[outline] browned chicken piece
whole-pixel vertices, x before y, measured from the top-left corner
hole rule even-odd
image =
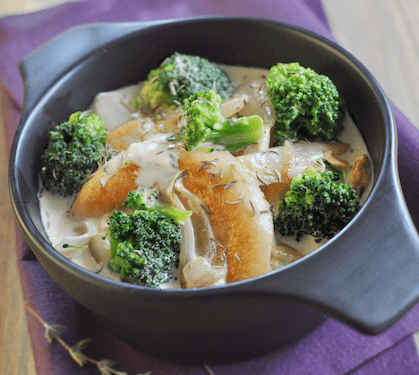
[[[102,185],[101,180],[105,176],[103,169],[99,169],[83,186],[81,190],[78,194],[71,208],[71,215],[78,217],[99,217],[114,210],[122,208],[122,204],[127,198],[129,192],[137,188],[136,179],[138,172],[138,166],[133,164],[122,167],[109,179],[105,185]]]
[[[226,281],[231,282],[246,279],[269,272],[270,253],[273,237],[273,219],[270,206],[259,187],[259,182],[252,177],[250,171],[242,165],[227,151],[211,153],[197,149],[192,152],[181,150],[179,157],[179,166],[181,170],[188,170],[183,180],[184,186],[201,201],[204,209],[208,214],[215,238],[221,246],[216,249],[226,254],[228,269]]]
[[[151,131],[153,134],[156,133],[155,124],[150,120],[141,122],[137,119],[134,119],[127,122],[123,125],[108,134],[107,141],[115,150],[119,151],[127,149],[131,143],[141,141],[146,133],[147,134]]]
[[[177,166],[177,149],[181,145],[177,143],[167,144],[164,133],[144,142],[139,142],[131,144],[128,149],[121,152],[106,162],[84,185],[76,197],[71,209],[71,215],[78,217],[99,217],[103,215],[122,208],[122,204],[127,198],[129,192],[140,187],[151,189],[158,188],[161,194],[160,198],[161,202],[166,202],[166,191],[171,182],[179,173]],[[159,179],[161,175],[167,177],[164,183]]]

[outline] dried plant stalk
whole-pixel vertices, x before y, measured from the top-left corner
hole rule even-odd
[[[62,332],[68,327],[60,325],[48,325],[25,301],[24,305],[27,311],[45,327],[45,337],[51,345],[54,339],[62,346],[66,349],[72,359],[82,368],[87,363],[92,363],[97,367],[101,375],[129,375],[125,372],[116,370],[112,368],[118,363],[116,361],[105,359],[98,361],[88,357],[82,352],[92,340],[90,339],[84,339],[78,342],[72,347],[65,342],[61,337]],[[209,375],[215,375],[207,364],[203,364],[204,369],[208,372]],[[151,371],[137,375],[152,375]]]
[[[50,325],[43,320],[26,302],[25,305],[26,310],[40,322],[45,327],[45,337],[51,345],[54,339],[67,350],[71,357],[79,366],[83,367],[87,363],[92,363],[97,367],[101,375],[129,375],[125,372],[116,370],[112,368],[118,362],[106,359],[98,361],[88,357],[82,352],[92,340],[90,339],[84,339],[78,342],[72,347],[63,340],[60,335],[66,327],[59,325]]]

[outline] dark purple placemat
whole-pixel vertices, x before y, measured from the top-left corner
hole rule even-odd
[[[332,39],[321,2],[317,0],[213,1],[169,1],[88,0],[63,5],[31,14],[0,18],[0,91],[9,149],[18,122],[20,110],[23,100],[23,86],[18,70],[18,63],[24,56],[62,31],[79,24],[95,22],[139,21],[209,15],[255,16],[277,20],[300,26]],[[350,373],[357,375],[372,374],[419,374],[419,360],[411,333],[419,329],[419,307],[417,306],[398,323],[382,335],[371,337],[362,335],[330,318],[314,332],[290,346],[256,359],[236,364],[211,367],[215,374],[315,374],[330,375]],[[70,329],[62,335],[72,345],[84,338],[94,339],[85,353],[97,359],[108,358],[118,360],[122,368],[130,374],[144,373],[151,370],[153,374],[207,374],[203,367],[189,367],[165,362],[136,351],[103,329],[90,313],[63,293],[47,275],[23,240],[18,230],[19,265],[25,299],[49,324],[62,324]],[[399,168],[402,185],[408,207],[417,226],[419,222],[419,194],[417,189],[419,177],[419,162],[417,156],[419,148],[419,132],[397,108],[393,106],[398,129],[399,143]],[[99,374],[94,366],[79,367],[60,346],[54,344],[52,351],[44,337],[44,328],[30,315],[28,320],[38,375],[67,374]]]

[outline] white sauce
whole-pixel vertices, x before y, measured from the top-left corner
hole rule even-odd
[[[106,126],[109,131],[113,131],[126,122],[130,120],[134,113],[136,112],[130,104],[131,100],[138,94],[141,85],[133,85],[111,92],[99,93],[96,97],[91,109],[95,113],[100,113],[106,121]]]
[[[69,215],[70,210],[74,197],[70,198],[55,195],[43,190],[40,196],[41,218],[49,239],[55,248],[63,255],[77,264],[91,271],[112,279],[119,280],[119,274],[110,270],[107,265],[107,261],[98,263],[89,249],[89,244],[92,236],[106,233],[108,218],[110,214],[100,218],[77,218]],[[117,172],[121,164],[127,162],[132,162],[139,166],[139,171],[136,182],[140,186],[150,189],[157,188],[163,191],[169,188],[180,171],[176,168],[179,149],[179,145],[168,144],[165,140],[168,134],[157,133],[150,134],[145,141],[132,144],[128,149],[112,159],[108,164],[105,175],[100,181],[102,185]],[[98,94],[91,108],[96,113],[103,118],[108,131],[112,131],[132,119],[141,119],[141,115],[130,107],[130,103],[138,93],[140,84],[130,86],[111,92]],[[234,92],[253,94],[259,90],[255,85],[249,87],[249,83],[267,76],[267,70],[254,68],[248,68],[220,65],[232,79]],[[351,118],[347,115],[344,121],[344,129],[339,136],[339,140],[351,145],[351,149],[339,157],[351,163],[361,154],[369,154],[361,135]],[[302,255],[306,255],[318,248],[321,243],[316,243],[311,236],[305,236],[298,243],[294,239],[282,237],[281,241],[293,247]],[[241,111],[241,115],[258,114],[266,121],[272,121],[271,114],[271,106],[251,102]],[[179,271],[175,270],[175,279],[160,287],[165,288],[179,288],[180,284],[178,275]],[[361,203],[364,202],[369,193],[368,188],[362,196]],[[83,248],[63,247],[64,243]],[[303,171],[296,168],[293,172],[294,175]]]

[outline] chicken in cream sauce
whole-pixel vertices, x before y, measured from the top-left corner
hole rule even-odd
[[[318,242],[306,234],[300,241],[274,233],[273,219],[281,202],[278,194],[289,185],[291,179],[309,168],[319,169],[318,159],[322,159],[348,171],[347,182],[361,193],[360,204],[364,202],[369,193],[372,173],[368,150],[358,129],[347,113],[344,119],[344,128],[338,137],[339,142],[322,143],[288,142],[283,146],[271,147],[271,130],[275,123],[275,116],[264,85],[268,71],[263,69],[221,65],[233,83],[233,95],[222,102],[221,111],[225,117],[259,115],[264,121],[264,135],[260,141],[250,145],[234,155],[220,147],[212,153],[197,150],[190,152],[184,150],[181,142],[170,142],[166,139],[178,130],[180,120],[178,112],[159,119],[147,116],[130,104],[139,91],[141,84],[125,87],[115,91],[98,94],[89,110],[103,118],[108,132],[108,142],[118,153],[96,172],[76,197],[63,197],[44,190],[39,193],[42,220],[49,239],[57,251],[78,265],[104,277],[119,280],[120,275],[109,269],[110,249],[109,239],[103,238],[108,229],[109,218],[113,211],[120,209],[128,191],[140,188],[159,190],[161,203],[193,211],[192,217],[181,226],[182,239],[179,266],[171,282],[161,285],[162,288],[198,287],[218,285],[249,278],[286,266],[317,249],[324,241]]]

